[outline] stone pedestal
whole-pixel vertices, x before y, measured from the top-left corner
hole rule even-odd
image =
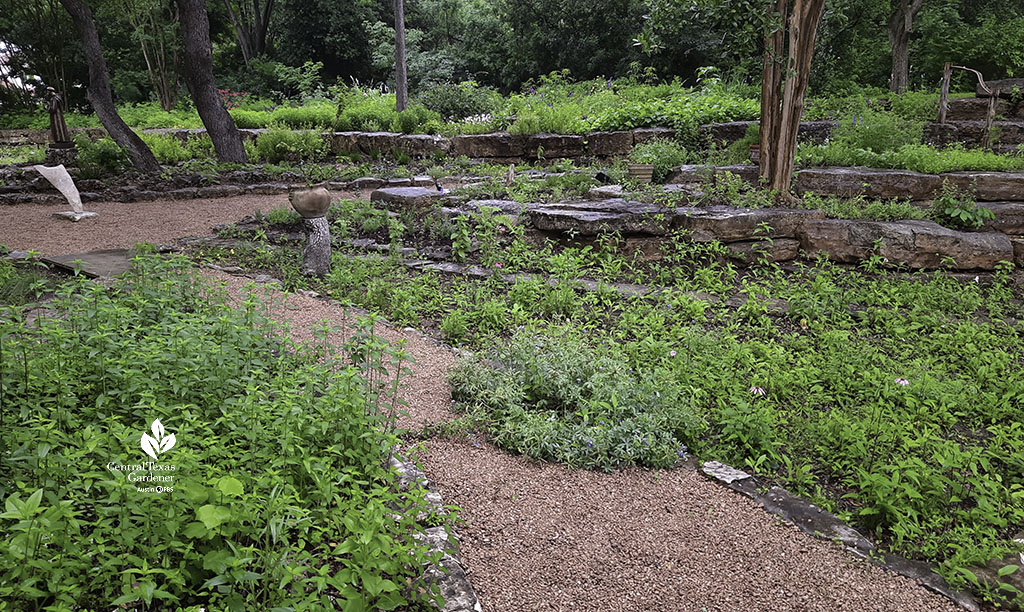
[[[329,272],[331,260],[331,241],[328,221],[326,217],[319,217],[315,218],[303,218],[303,225],[306,236],[306,246],[303,252],[302,271],[305,275],[323,277]]]
[[[44,165],[49,166],[53,166],[64,165],[65,167],[74,166],[77,159],[77,148],[72,141],[67,143],[50,143],[46,149]]]

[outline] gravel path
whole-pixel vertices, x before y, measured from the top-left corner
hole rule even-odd
[[[574,470],[511,456],[484,442],[468,439],[431,438],[419,446],[427,476],[436,482],[447,504],[460,506],[462,558],[486,611],[568,610],[619,611],[847,610],[940,611],[957,609],[948,601],[903,578],[854,559],[836,545],[810,537],[764,512],[750,501],[686,469],[666,471],[629,470],[611,474]],[[286,195],[130,204],[93,202],[86,208],[102,215],[74,225],[48,216],[62,207],[22,205],[0,209],[0,243],[21,250],[33,249],[51,255],[129,246],[140,241],[167,243],[180,236],[208,234],[211,225],[233,221],[256,210],[267,211],[285,204]],[[403,339],[416,364],[403,392],[412,413],[401,424],[414,429],[449,419],[450,394],[444,376],[454,361],[450,350],[419,334],[380,323],[375,332],[390,340]],[[321,299],[292,294],[276,302],[273,316],[288,320],[299,335],[325,319],[338,326],[354,317]],[[238,292],[247,281],[218,272],[205,272]]]

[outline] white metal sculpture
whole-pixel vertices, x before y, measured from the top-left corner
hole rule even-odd
[[[98,213],[84,211],[79,192],[66,168],[63,164],[51,167],[36,164],[33,168],[51,183],[68,201],[71,206],[71,211],[54,213],[54,216],[63,217],[75,222],[85,218],[98,216]]]

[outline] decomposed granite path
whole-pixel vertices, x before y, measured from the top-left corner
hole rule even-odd
[[[649,611],[848,610],[937,611],[957,609],[951,602],[903,578],[852,557],[837,545],[808,536],[692,470],[627,470],[610,474],[569,469],[506,454],[482,439],[431,437],[417,449],[427,476],[436,483],[446,503],[460,507],[461,556],[486,612],[517,612],[534,610]],[[144,204],[93,203],[87,208],[101,212],[100,218],[73,224],[48,217],[60,207],[21,205],[0,209],[0,242],[11,248],[57,255],[103,248],[123,248],[142,240],[169,244],[176,237],[209,233],[210,225],[231,222],[258,209],[265,211],[286,204],[285,195],[206,200],[149,202]],[[446,374],[455,361],[452,351],[417,333],[378,324],[377,333],[389,340],[407,339],[406,349],[416,362],[403,392],[411,413],[401,424],[414,430],[452,418]],[[300,336],[325,319],[332,325],[343,325],[355,316],[324,300],[301,295],[279,295],[272,316],[289,322]],[[238,292],[249,280],[207,270],[207,275]]]

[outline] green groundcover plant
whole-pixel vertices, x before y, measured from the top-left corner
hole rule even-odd
[[[180,261],[144,256],[135,261],[131,272],[109,289],[78,277],[60,288],[52,305],[55,315],[26,322],[19,307],[6,307],[0,320],[0,497],[5,501],[0,520],[0,610],[108,610],[124,605],[136,610],[291,610],[332,609],[369,610],[416,606],[437,596],[415,584],[429,556],[414,540],[416,509],[425,508],[421,490],[399,493],[386,463],[396,440],[392,428],[398,379],[385,376],[384,365],[400,372],[404,355],[373,337],[371,324],[362,324],[345,347],[345,359],[330,360],[325,328],[314,346],[297,347],[266,316],[266,303],[252,294],[235,308]]]
[[[626,251],[622,239],[609,235],[593,244],[571,246],[530,242],[517,227],[486,211],[462,224],[478,238],[464,256],[494,273],[480,280],[409,271],[396,257],[352,258],[336,252],[331,274],[317,289],[409,324],[435,327],[450,342],[480,348],[481,354],[463,361],[452,375],[452,392],[468,426],[484,431],[501,447],[536,458],[607,471],[630,465],[667,468],[689,453],[726,462],[778,482],[826,507],[873,537],[885,549],[938,563],[942,574],[959,586],[971,581],[971,568],[1021,548],[1012,538],[1024,527],[1024,384],[1019,320],[1024,318],[1021,293],[1010,263],[978,282],[944,272],[882,272],[884,263],[878,256],[851,270],[818,259],[786,271],[755,255],[754,268],[737,269],[721,244],[693,241],[683,232],[662,241],[660,261]],[[333,222],[354,230],[360,224],[341,210]],[[458,225],[447,228],[454,247],[463,243]],[[897,203],[886,214],[900,215]]]

